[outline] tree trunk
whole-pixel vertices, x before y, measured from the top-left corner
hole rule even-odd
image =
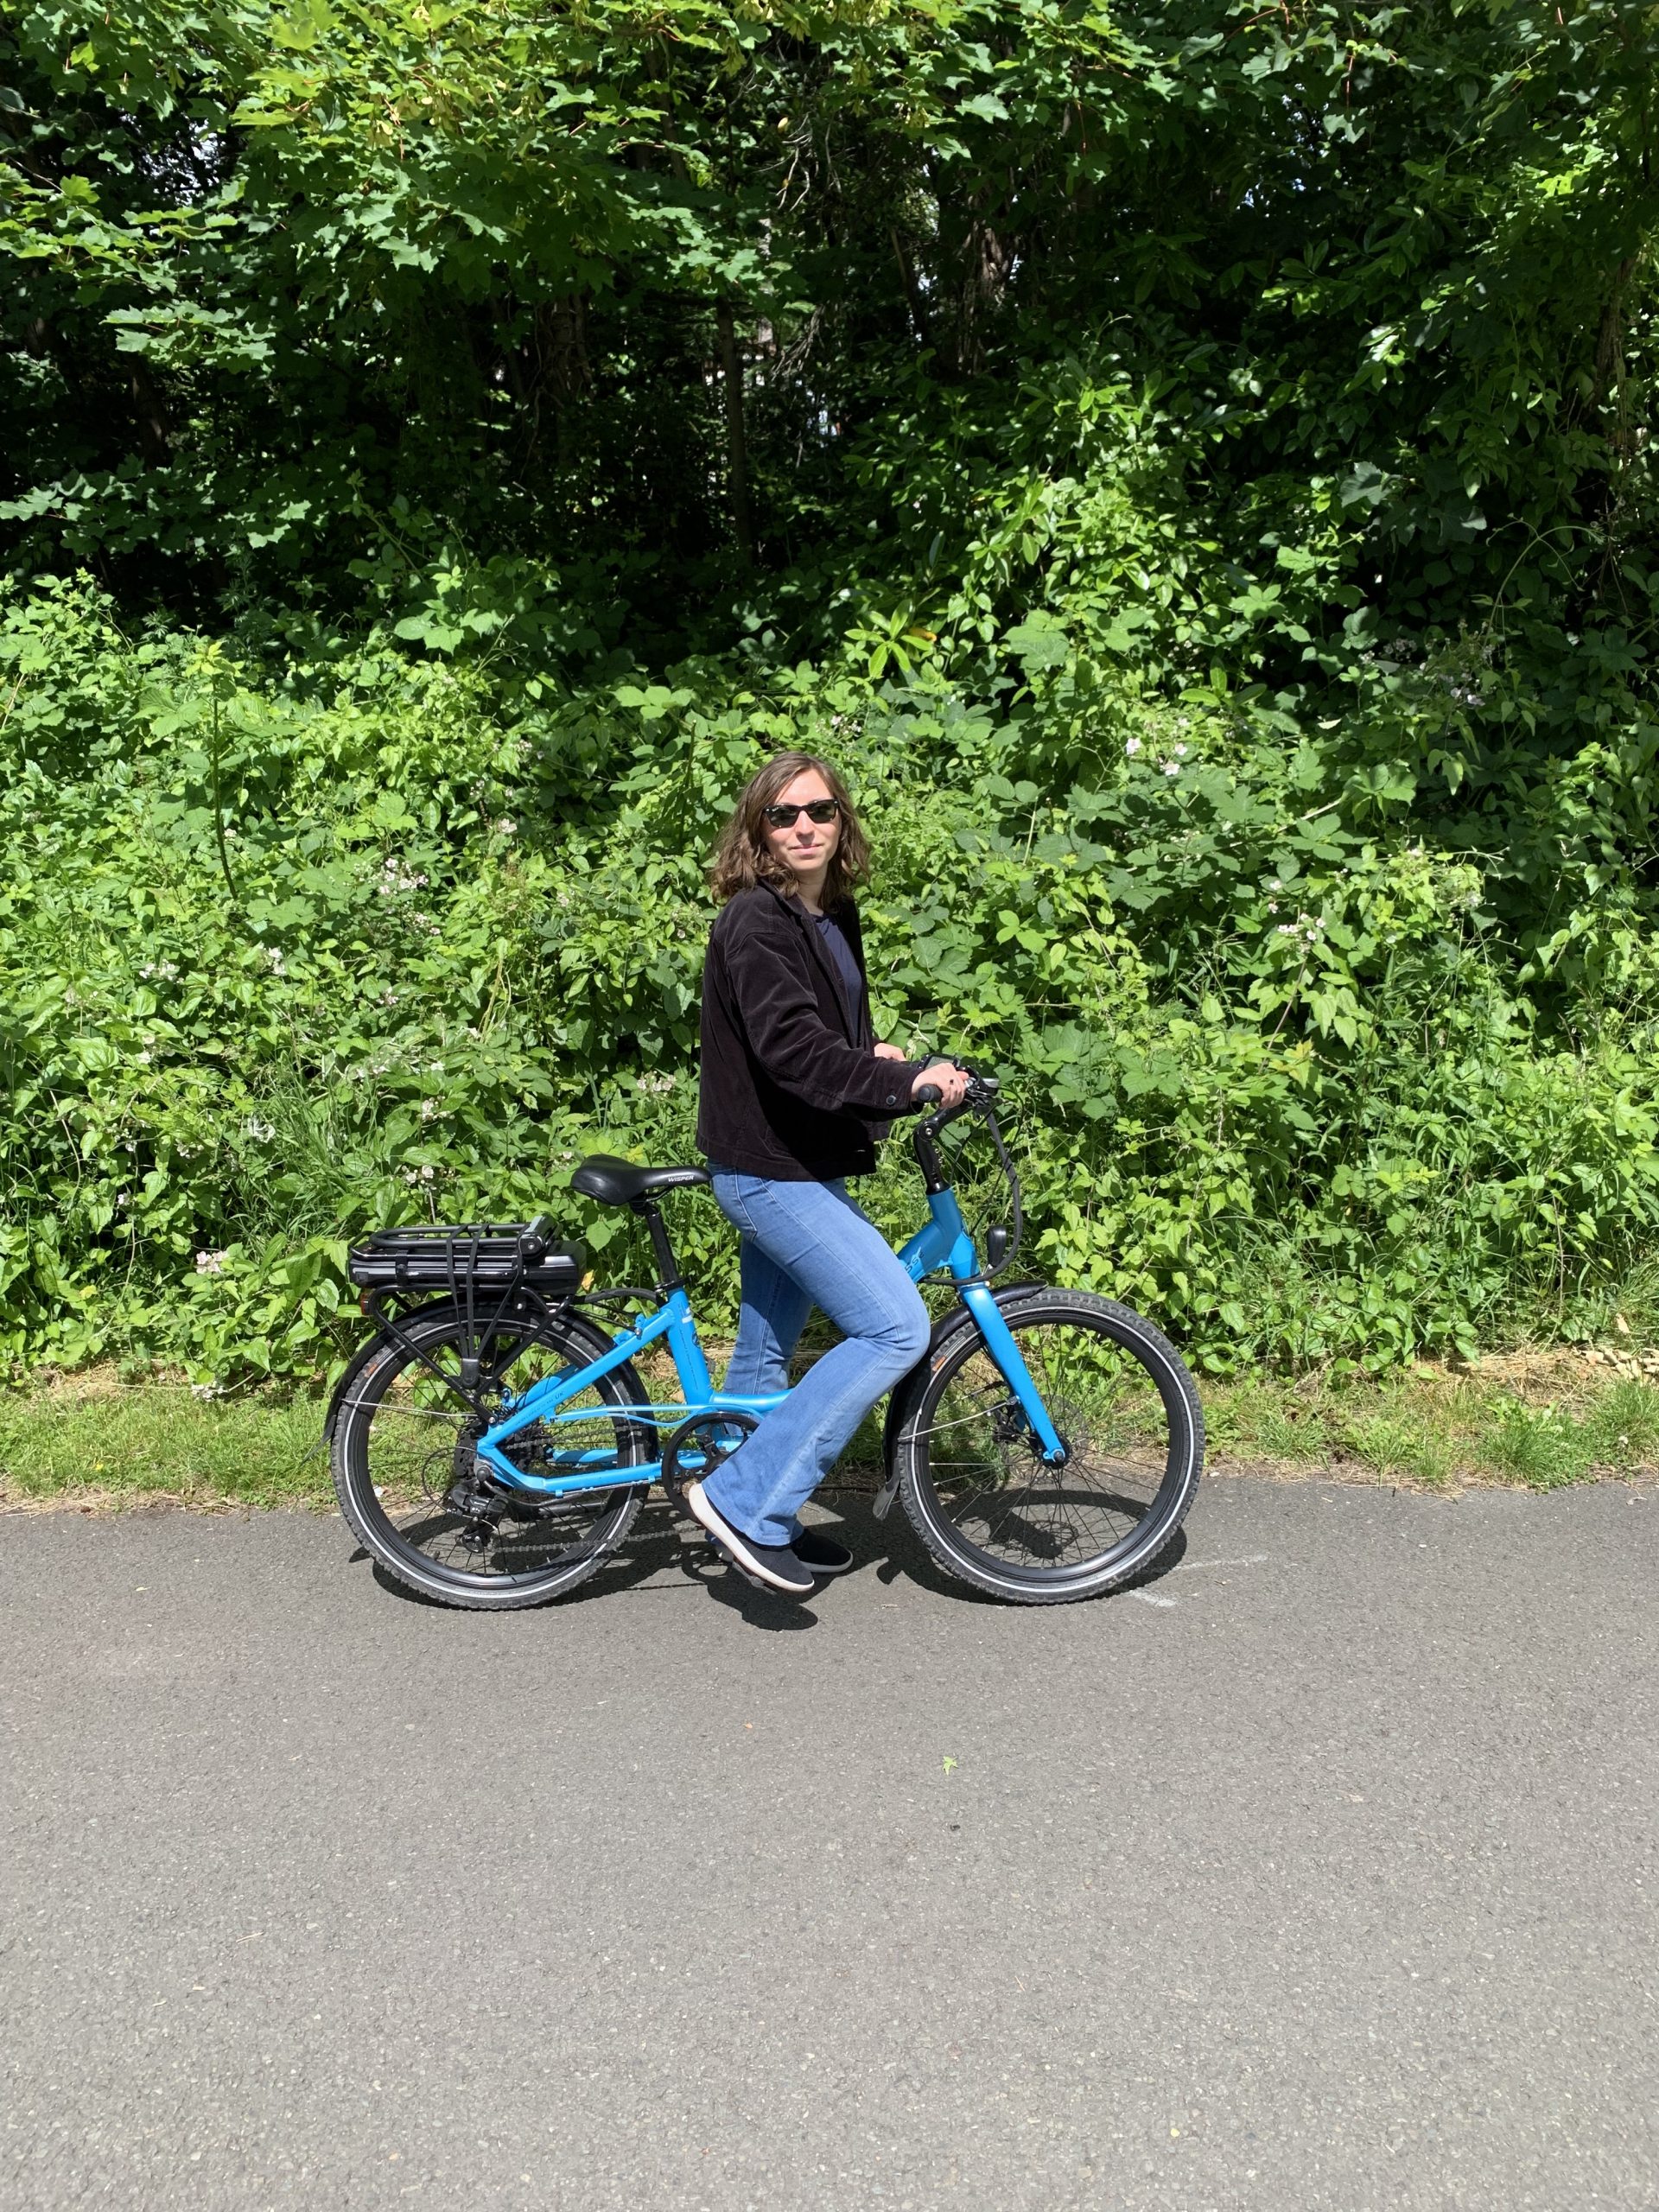
[[[923,349],[931,349],[932,340],[925,303],[912,259],[899,226],[890,226],[890,235],[901,277],[915,337]]]
[[[741,360],[736,342],[733,311],[729,303],[723,302],[717,306],[717,330],[723,383],[728,454],[728,482],[733,525],[744,566],[753,565],[753,543],[750,512]]]

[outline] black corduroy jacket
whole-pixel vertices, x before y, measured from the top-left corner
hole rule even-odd
[[[702,981],[698,1146],[708,1159],[742,1172],[779,1180],[828,1180],[874,1169],[875,1142],[893,1115],[912,1109],[911,1087],[922,1065],[880,1058],[854,1041],[871,1028],[861,936],[855,906],[849,897],[825,910],[842,930],[860,971],[861,1006],[850,1010],[813,918],[799,900],[763,884],[736,894],[722,909],[711,931]]]

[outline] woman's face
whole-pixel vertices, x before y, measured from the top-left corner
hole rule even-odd
[[[800,879],[820,874],[836,849],[842,826],[838,815],[824,823],[813,823],[803,810],[788,827],[779,829],[763,818],[763,830],[769,850]],[[832,798],[832,795],[818,771],[805,771],[785,786],[772,804],[802,807]]]

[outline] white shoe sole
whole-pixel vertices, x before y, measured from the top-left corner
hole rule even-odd
[[[809,1569],[799,1570],[809,1578],[802,1582],[789,1581],[756,1555],[740,1531],[727,1523],[704,1497],[700,1480],[687,1484],[683,1495],[689,1510],[708,1533],[725,1547],[741,1570],[754,1580],[786,1594],[796,1596],[806,1595],[814,1586]]]

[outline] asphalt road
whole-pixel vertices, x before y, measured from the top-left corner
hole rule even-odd
[[[0,1522],[5,1662],[0,2196],[6,2207],[1125,2207],[1135,2212],[1659,2207],[1659,2016],[1656,2010],[1659,1495],[1611,1485],[1546,1498],[1486,1494],[1447,1503],[1350,1488],[1214,1481],[1199,1501],[1179,1560],[1141,1594],[1047,1612],[1007,1610],[950,1591],[901,1540],[849,1509],[866,1567],[800,1608],[698,1572],[666,1533],[562,1606],[493,1618],[418,1605],[379,1583],[337,1521],[299,1516],[10,1516]]]

